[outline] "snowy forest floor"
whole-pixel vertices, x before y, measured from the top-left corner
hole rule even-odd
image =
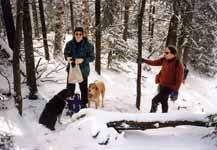
[[[8,107],[8,110],[0,110],[0,131],[10,133],[13,137],[15,150],[85,150],[89,149],[100,150],[174,150],[213,150],[217,149],[215,145],[216,141],[209,138],[201,138],[214,130],[212,128],[185,126],[171,127],[141,131],[126,131],[120,134],[114,135],[118,137],[113,139],[106,145],[99,145],[100,138],[93,138],[92,133],[93,129],[97,122],[93,122],[93,118],[87,118],[80,121],[72,121],[70,117],[66,116],[65,109],[62,117],[62,125],[56,123],[56,131],[50,131],[38,123],[39,116],[46,103],[50,99],[61,90],[66,87],[66,75],[65,66],[61,64],[62,69],[49,75],[49,77],[45,77],[38,81],[38,91],[39,99],[34,101],[27,98],[28,88],[25,84],[22,84],[23,103],[23,116],[19,117],[12,98],[5,102]],[[143,69],[141,88],[142,86],[141,111],[137,110],[135,105],[136,101],[136,88],[137,64],[132,62],[122,63],[127,72],[118,73],[111,70],[107,70],[105,65],[102,66],[102,76],[98,76],[94,70],[94,63],[91,64],[91,71],[89,79],[89,83],[99,80],[103,80],[106,85],[106,91],[104,103],[105,107],[99,109],[105,111],[114,112],[142,114],[143,113],[148,113],[151,105],[151,101],[157,90],[157,86],[154,82],[155,75],[159,71],[160,67],[154,67],[148,72]],[[201,114],[207,114],[216,112],[217,100],[216,102],[217,92],[217,79],[211,79],[196,73],[191,67],[187,81],[182,86],[179,92],[179,98],[176,102],[169,101],[169,113],[184,112],[189,112]],[[7,81],[0,77],[0,89],[6,90]],[[47,65],[48,71],[53,69],[58,65],[54,62]],[[157,114],[161,113],[160,105]],[[80,91],[76,86],[76,92]],[[93,104],[90,108],[94,108]]]
[[[195,127],[187,126],[181,126],[174,128],[171,127],[167,128],[142,131],[127,131],[121,134],[117,139],[112,141],[105,146],[98,145],[97,139],[92,138],[91,130],[92,126],[91,120],[85,120],[77,122],[72,122],[70,118],[63,113],[62,121],[63,125],[56,124],[56,131],[52,132],[38,124],[38,118],[46,102],[51,98],[59,91],[65,87],[66,73],[64,69],[62,71],[52,74],[54,80],[59,81],[58,83],[50,81],[39,83],[39,100],[32,101],[24,98],[23,113],[23,117],[21,117],[17,114],[17,110],[13,106],[13,99],[6,102],[8,109],[0,111],[0,129],[14,135],[15,145],[16,149],[33,150],[59,150],[80,149],[84,150],[89,149],[114,149],[141,150],[145,149],[150,150],[166,150],[170,149],[191,150],[212,150],[217,149],[214,145],[214,141],[208,138],[201,138],[213,130],[212,128]],[[158,68],[153,68],[151,72],[142,72],[148,78],[143,78],[142,87],[142,93],[141,110],[138,112],[135,106],[136,88],[136,70],[132,69],[130,73],[117,73],[104,69],[102,71],[102,75],[98,76],[94,70],[94,64],[92,64],[89,82],[90,83],[97,79],[98,80],[103,80],[106,84],[105,107],[99,109],[112,112],[135,113],[148,113],[151,103],[151,99],[156,93],[156,86],[154,83],[154,75],[158,70]],[[178,112],[211,113],[215,111],[216,102],[213,98],[217,96],[216,80],[212,79],[207,79],[198,75],[191,71],[188,79],[185,85],[183,85],[180,91],[179,99],[175,102],[169,102],[169,113]],[[23,84],[23,96],[27,95],[28,88]],[[136,68],[136,65],[132,63],[128,66],[135,66],[131,68]],[[79,92],[78,87],[75,91]],[[90,107],[94,108],[94,104]],[[160,107],[158,113],[161,112]]]

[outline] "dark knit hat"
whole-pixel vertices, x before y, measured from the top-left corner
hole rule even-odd
[[[170,49],[171,54],[177,55],[175,54],[177,54],[177,50],[176,50],[175,46],[170,46],[172,45],[168,46],[169,51]]]
[[[82,27],[76,27],[74,31],[74,33],[77,32],[82,32],[83,34],[84,31]]]

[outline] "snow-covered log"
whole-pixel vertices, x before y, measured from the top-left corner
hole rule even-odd
[[[210,123],[209,115],[207,114],[203,114],[185,113],[181,112],[165,113],[131,113],[109,112],[100,110],[90,109],[83,109],[78,113],[72,116],[72,121],[75,122],[75,121],[82,120],[82,124],[86,120],[92,120],[92,134],[93,138],[97,138],[99,144],[106,144],[112,139],[116,139],[119,135],[119,131],[126,130],[137,130],[156,129],[166,127],[173,127],[181,125],[188,125],[206,127],[216,126],[217,122],[214,122]]]

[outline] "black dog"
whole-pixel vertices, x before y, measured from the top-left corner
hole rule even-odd
[[[61,116],[62,113],[66,103],[67,98],[71,96],[71,93],[66,89],[65,89],[61,91],[50,100],[45,106],[45,107],[42,112],[39,119],[39,123],[44,125],[51,130],[55,130],[55,126],[57,119],[58,116]]]

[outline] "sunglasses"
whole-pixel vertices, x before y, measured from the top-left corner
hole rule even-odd
[[[167,55],[171,53],[169,52],[163,52]]]
[[[84,34],[80,33],[76,33],[75,36],[82,36]]]

